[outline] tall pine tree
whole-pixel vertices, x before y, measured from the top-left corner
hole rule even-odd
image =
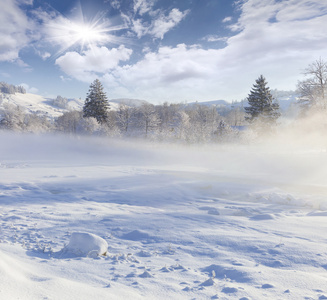
[[[89,92],[88,92],[83,109],[83,117],[94,117],[97,121],[99,124],[103,124],[107,122],[108,118],[108,112],[110,108],[105,92],[103,91],[103,87],[101,83],[97,78],[90,86]]]
[[[267,84],[266,80],[261,74],[253,86],[253,87],[247,99],[249,107],[245,107],[245,110],[248,115],[245,119],[251,123],[259,120],[268,125],[275,123],[280,115],[279,110],[279,104],[275,101]]]

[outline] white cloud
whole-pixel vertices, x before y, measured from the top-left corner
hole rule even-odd
[[[110,5],[115,9],[120,9],[121,5],[119,0],[105,0],[105,2],[109,2]]]
[[[208,91],[203,89],[209,81],[213,87],[216,78],[219,61],[219,50],[205,50],[197,46],[189,47],[183,44],[181,44],[174,48],[170,47],[163,47],[159,48],[158,52],[149,52],[145,54],[144,59],[135,64],[117,68],[109,75],[103,77],[105,84],[109,87],[113,96],[118,96],[118,92],[124,92],[126,96],[147,99],[176,101],[188,99],[194,99],[194,94],[198,97],[202,95],[204,100],[207,92]],[[121,86],[128,87],[128,90],[119,88]]]
[[[311,59],[322,54],[327,44],[327,37],[325,33],[324,26],[327,21],[327,3],[323,4],[318,0],[309,2],[304,0],[277,1],[248,0],[244,5],[237,27],[243,29],[240,33],[232,37],[228,41],[228,56],[237,63],[241,63],[249,60],[256,61],[260,59],[261,63],[265,61],[272,64],[281,62],[288,58],[299,59],[307,58]],[[307,19],[299,19],[299,16],[307,14]],[[290,64],[286,64],[284,69]],[[326,15],[322,15],[324,11]]]
[[[229,17],[225,17],[222,21],[224,23],[226,23],[232,21],[232,17],[228,16]]]
[[[21,83],[20,86],[24,87],[27,93],[37,94],[39,91],[38,89],[34,87],[30,87],[29,85],[25,83]]]
[[[35,50],[36,54],[40,56],[42,59],[43,60],[45,60],[51,57],[51,54],[49,52],[45,51],[43,51]]]
[[[133,6],[134,12],[135,13],[139,13],[137,14],[143,15],[147,13],[151,12],[152,9],[155,2],[155,0],[134,0]]]
[[[203,39],[209,42],[215,42],[219,41],[222,42],[226,42],[228,39],[228,37],[224,37],[216,35],[209,35],[207,36]]]
[[[119,48],[115,48],[109,49],[103,46],[104,47],[93,47],[85,51],[81,54],[77,52],[68,52],[62,56],[57,59],[55,63],[67,74],[77,79],[83,81],[88,82],[93,81],[95,74],[110,72],[109,71],[117,67],[121,61],[127,61],[132,53],[132,50],[121,46]]]
[[[236,24],[231,24],[230,28],[234,30],[234,35],[226,40],[226,47],[219,49],[204,49],[200,46],[189,46],[182,44],[172,47],[160,47],[155,52],[145,47],[142,58],[138,62],[121,65],[130,58],[132,51],[123,46],[109,50],[105,47],[95,47],[81,53],[69,52],[57,59],[56,64],[68,75],[82,81],[89,83],[93,81],[95,76],[99,77],[110,90],[111,98],[129,97],[158,101],[208,100],[212,99],[240,100],[246,97],[257,77],[262,74],[266,77],[271,88],[286,89],[294,89],[298,79],[302,78],[301,70],[318,57],[326,57],[327,39],[324,26],[327,22],[327,3],[323,4],[318,0],[293,0],[283,1],[261,0],[249,0],[242,3],[240,16]],[[167,13],[159,12],[150,24],[145,23],[142,18],[133,21],[135,33],[140,37],[146,34],[150,34],[157,38],[161,38],[184,18],[187,12],[180,12],[177,8]],[[212,41],[222,40],[219,36],[214,35],[206,37]],[[141,2],[136,2],[140,4],[136,10],[141,11]],[[147,9],[143,8],[142,12],[146,13]]]
[[[233,36],[227,39],[227,47],[220,49],[205,49],[183,45],[175,47],[160,47],[157,52],[147,52],[142,60],[133,65],[118,68],[103,77],[108,85],[113,88],[112,93],[126,93],[127,96],[159,101],[164,100],[173,101],[189,99],[211,99],[224,98],[228,100],[242,99],[246,97],[257,77],[262,74],[266,77],[271,88],[286,89],[295,89],[297,80],[302,78],[301,71],[311,62],[320,57],[326,57],[327,39],[324,26],[327,22],[327,4],[317,0],[308,1],[304,0],[275,1],[267,0],[248,0],[242,4],[240,17],[237,23],[232,26],[238,32]]]
[[[169,16],[166,16],[162,14],[158,17],[160,18],[155,19],[152,25],[152,27],[150,31],[153,36],[157,38],[163,39],[164,35],[178,24],[179,24],[182,19],[187,15],[188,11],[181,12],[181,11],[175,8],[173,9],[172,9],[168,15]]]
[[[9,0],[1,0],[0,19],[0,61],[19,61],[19,53],[21,49],[28,45],[30,41],[30,37],[28,32],[34,28],[33,24],[19,7],[19,1]],[[29,4],[29,1],[22,1],[26,4]]]
[[[131,29],[137,36],[139,38],[148,34],[156,38],[163,39],[164,35],[179,24],[185,17],[189,11],[181,11],[176,8],[174,8],[168,12],[161,10],[150,10],[154,2],[150,1],[140,0],[135,0],[134,5],[134,11],[138,13],[141,17],[132,16],[128,16],[124,14],[121,15],[129,25],[130,25]],[[152,20],[149,22],[144,20],[143,15],[148,14]]]
[[[132,28],[133,30],[136,34],[138,38],[140,38],[146,34],[149,30],[149,28],[143,24],[141,20],[139,19],[135,19],[137,20],[132,20]]]
[[[68,77],[65,77],[61,75],[61,76],[58,77],[61,79],[62,83],[63,82],[71,81],[72,79]]]

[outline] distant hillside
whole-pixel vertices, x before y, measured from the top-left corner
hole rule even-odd
[[[144,104],[146,104],[150,103],[144,100],[134,99],[124,98],[120,98],[118,99],[113,99],[108,101],[111,103],[115,103],[119,105],[120,104],[124,104],[130,107],[139,107]]]
[[[80,99],[68,99],[58,96],[62,101],[56,101],[56,99],[46,98],[42,96],[34,94],[24,93],[20,93],[16,92],[11,94],[7,93],[0,93],[0,108],[7,104],[17,105],[23,107],[27,113],[36,113],[40,115],[46,115],[52,118],[59,117],[65,112],[72,110],[82,110],[84,104],[84,100]],[[117,110],[121,103],[131,107],[138,107],[148,102],[143,100],[122,98],[124,99],[113,99],[108,101],[112,110]]]
[[[24,108],[27,113],[36,113],[40,115],[46,115],[50,117],[57,117],[61,115],[66,111],[74,109],[81,109],[82,105],[81,100],[75,99],[68,99],[67,103],[65,108],[54,105],[53,104],[54,99],[46,98],[39,95],[26,93],[27,94],[18,93],[12,94],[8,94],[0,93],[0,108],[6,104],[10,104],[20,106]]]
[[[274,90],[272,94],[273,94],[274,98],[277,99],[278,102],[280,106],[281,111],[284,112],[293,107],[296,103],[298,99],[298,95],[294,92],[290,91],[280,91]],[[210,106],[216,106],[218,111],[222,111],[229,110],[235,107],[244,107],[248,106],[248,104],[246,100],[232,102],[228,102],[224,100],[211,100],[213,101],[195,102],[190,103],[187,105],[194,105],[196,104]]]
[[[6,93],[0,93],[0,109],[7,103],[23,107],[27,113],[36,113],[40,115],[46,115],[52,118],[58,117],[69,110],[82,110],[85,101],[81,99],[68,99],[58,96],[60,99],[64,99],[63,103],[57,99],[45,98],[42,96],[34,94],[16,92],[12,94]],[[290,92],[274,91],[274,96],[279,102],[282,113],[291,115],[290,111],[296,110],[297,94]],[[219,112],[223,115],[233,108],[247,106],[247,102],[245,100],[231,103],[224,100],[212,100],[214,101],[193,102],[186,105],[200,105],[215,106]],[[110,106],[112,110],[117,110],[120,104],[124,104],[130,107],[138,107],[149,102],[144,100],[125,98],[120,98],[118,99],[113,99],[109,100]]]

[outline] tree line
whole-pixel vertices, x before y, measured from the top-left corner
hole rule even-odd
[[[245,102],[245,107],[237,105],[226,111],[218,111],[216,106],[202,105],[198,103],[190,104],[181,104],[166,103],[159,105],[145,103],[136,107],[132,107],[124,103],[120,103],[118,109],[111,109],[107,96],[100,81],[96,79],[90,86],[82,111],[67,111],[61,116],[53,120],[36,114],[26,114],[20,106],[6,105],[0,112],[0,129],[29,132],[62,132],[72,134],[107,135],[117,137],[143,137],[149,139],[171,141],[181,141],[190,143],[247,140],[252,133],[260,134],[270,132],[276,129],[281,114],[278,102],[272,95],[272,93],[264,76],[260,75],[254,84]],[[304,72],[305,80],[298,82],[299,103],[301,110],[300,116],[327,109],[326,93],[327,83],[327,63],[320,59],[309,65]],[[67,105],[67,99],[59,96],[51,103],[64,109]],[[243,130],[245,126],[252,130]]]
[[[26,93],[26,89],[22,86],[17,86],[10,84],[8,84],[4,82],[0,82],[0,92],[6,94],[11,94],[20,93],[24,94]]]

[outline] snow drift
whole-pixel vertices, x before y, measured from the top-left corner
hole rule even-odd
[[[72,232],[68,245],[63,248],[63,253],[70,253],[79,256],[97,257],[98,256],[107,254],[108,246],[107,242],[102,238],[96,235],[90,233],[82,232]]]

